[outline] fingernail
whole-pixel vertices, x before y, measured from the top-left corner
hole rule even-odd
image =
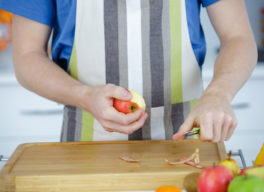
[[[126,98],[130,98],[131,96],[131,95],[129,91],[125,90],[123,94],[124,97]]]

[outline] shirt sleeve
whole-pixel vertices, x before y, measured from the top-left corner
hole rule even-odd
[[[201,0],[202,6],[205,7],[209,6],[210,5],[219,1],[220,0]]]
[[[54,25],[55,15],[55,1],[53,0],[0,0],[0,9],[2,9],[17,15],[30,19],[35,21],[52,27]]]

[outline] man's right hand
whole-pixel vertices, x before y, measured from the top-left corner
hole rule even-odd
[[[82,99],[81,107],[85,110],[91,113],[99,122],[106,131],[113,132],[117,132],[126,134],[130,134],[142,127],[144,123],[148,116],[142,109],[140,109],[132,113],[126,114],[117,111],[113,106],[113,99],[115,98],[123,100],[130,100],[132,96],[126,89],[119,86],[116,86],[112,84],[102,85],[104,86],[90,87],[84,87],[84,92]]]
[[[89,87],[71,77],[61,68],[49,59],[46,48],[51,32],[51,27],[14,14],[13,27],[13,54],[16,76],[21,85],[30,90],[42,96],[54,101],[67,105],[76,106],[89,112],[98,120],[105,130],[123,133],[130,134],[142,127],[148,115],[141,110],[126,115],[117,111],[113,107],[113,99],[116,98],[125,100],[129,100],[132,96],[124,88],[110,84],[96,87]]]

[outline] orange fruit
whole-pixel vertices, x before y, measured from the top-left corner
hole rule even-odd
[[[156,188],[156,192],[181,192],[181,189],[175,186],[162,186],[157,189]]]
[[[6,39],[0,39],[0,51],[2,51],[6,50],[8,46],[10,41]]]
[[[2,10],[0,10],[0,22],[4,24],[10,24],[12,21],[12,13]]]

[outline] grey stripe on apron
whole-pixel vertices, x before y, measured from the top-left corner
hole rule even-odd
[[[127,48],[127,27],[126,4],[126,0],[118,0],[118,33],[119,53],[119,70],[120,86],[127,88],[128,86],[128,67]]]
[[[187,118],[189,113],[190,113],[191,109],[190,102],[184,102],[183,105],[183,111],[184,119],[186,119]]]
[[[184,120],[187,118],[189,113],[190,113],[191,109],[191,107],[190,102],[184,102],[183,105],[183,112]],[[194,137],[192,136],[188,137],[185,137],[185,139],[190,139]]]
[[[170,5],[169,0],[163,0],[162,30],[163,37],[164,57],[164,118],[165,134],[165,138],[167,139],[171,139],[173,135],[173,128],[171,118],[171,80],[170,76],[171,56],[171,51],[170,46],[171,48],[170,31]]]
[[[172,104],[172,109],[171,116],[172,120],[173,130],[174,133],[178,132],[178,130],[181,125],[184,121],[183,108],[183,103],[179,103],[177,104]]]
[[[76,108],[71,106],[67,106],[67,110],[66,113],[69,120],[68,122],[67,133],[67,139],[65,140],[70,141],[74,141],[75,133],[76,119],[75,121],[76,116],[75,118],[76,114]]]
[[[149,25],[150,19],[149,6],[149,1],[141,1],[142,13],[141,11],[142,17],[142,21],[141,25],[142,33],[142,61],[143,79],[143,96],[145,100],[146,104],[146,112],[149,116],[146,120],[144,125],[142,128],[142,135],[144,140],[152,139],[151,138],[151,107],[150,109],[151,103],[151,76],[150,55],[150,46],[149,37],[150,29]]]
[[[152,91],[151,89],[152,101],[152,107],[156,107],[163,106],[164,104],[164,92],[163,88],[164,76],[164,59],[163,50],[162,29],[162,16],[163,4],[163,0],[150,0],[150,40],[149,38],[150,44],[150,51],[151,73],[151,85]]]
[[[66,106],[64,106],[63,121],[61,132],[61,134],[60,141],[62,142],[66,142],[67,140],[67,129],[69,118],[68,120],[68,115],[66,111]]]
[[[75,141],[79,141],[81,140],[82,128],[82,123],[79,122],[82,122],[82,110],[78,108],[76,108],[76,121],[75,136]],[[83,126],[85,126],[84,124]]]
[[[111,83],[117,85],[119,85],[119,61],[118,34],[118,13],[117,0],[104,0],[104,16],[105,36],[105,53],[106,73],[106,83]]]

